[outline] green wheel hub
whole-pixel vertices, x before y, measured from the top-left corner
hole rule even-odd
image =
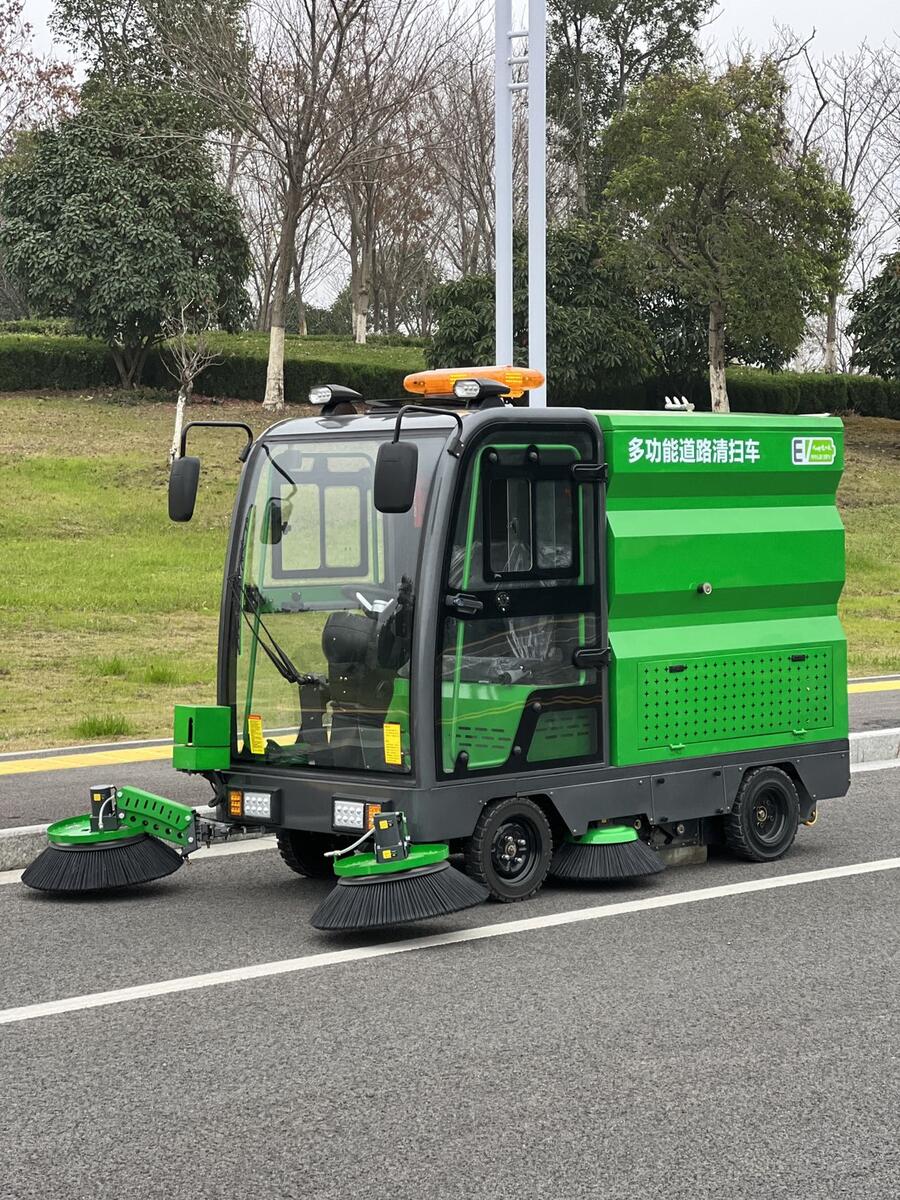
[[[567,836],[565,841],[580,845],[611,845],[622,844],[637,841],[639,836],[637,830],[632,826],[618,824],[593,827],[588,829],[585,834],[577,837]]]
[[[443,862],[449,857],[449,847],[445,844],[434,844],[425,843],[410,846],[408,857],[391,862],[377,862],[374,853],[355,854],[334,860],[334,872],[340,878],[357,878],[368,876],[392,874],[433,865]]]

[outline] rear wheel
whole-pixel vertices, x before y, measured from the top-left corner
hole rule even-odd
[[[303,876],[311,878],[332,878],[334,874],[331,859],[323,857],[326,852],[337,849],[345,842],[329,834],[284,829],[276,831],[277,843],[282,859],[291,870]]]
[[[526,798],[509,798],[494,801],[483,810],[473,834],[465,843],[465,861],[467,873],[486,887],[494,899],[504,902],[524,900],[538,891],[547,875],[552,855],[553,844],[551,828],[545,815],[538,805]]]
[[[724,820],[724,834],[727,845],[737,856],[751,861],[762,862],[773,861],[783,856],[793,844],[799,825],[799,798],[795,784],[785,772],[775,767],[763,767],[748,772],[741,783],[731,812]]]

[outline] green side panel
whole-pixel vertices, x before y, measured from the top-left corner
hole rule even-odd
[[[333,860],[335,874],[341,878],[357,878],[374,875],[396,874],[406,870],[432,865],[446,860],[449,856],[449,847],[444,843],[435,844],[423,843],[409,846],[408,858],[385,862],[378,862],[373,853],[358,853]]]
[[[595,713],[566,710],[544,712],[539,716],[527,756],[528,763],[581,757],[594,754],[598,751],[596,734],[597,722]]]
[[[468,769],[502,766],[507,762],[528,696],[535,690],[532,685],[472,683],[445,681],[442,685],[442,717],[441,724],[443,761],[451,766],[460,752],[465,751],[469,756]]]
[[[196,771],[226,769],[231,765],[231,709],[226,706],[200,706],[176,705],[174,712],[174,728],[173,765],[177,770]]]
[[[844,578],[844,532],[834,500],[843,464],[843,429],[839,419],[748,414],[599,413],[609,466],[607,525],[610,667],[611,762],[623,765],[843,738],[848,736],[846,642],[836,612]]]

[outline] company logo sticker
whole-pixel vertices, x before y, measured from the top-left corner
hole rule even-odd
[[[832,465],[836,457],[836,447],[833,437],[797,437],[792,440],[792,461],[794,465]]]

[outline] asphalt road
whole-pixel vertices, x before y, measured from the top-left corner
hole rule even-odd
[[[166,760],[10,774],[3,774],[4,762],[0,757],[0,828],[46,823],[86,810],[90,786],[97,784],[134,784],[154,793],[189,804],[200,805],[209,803],[212,793],[207,781],[174,771]],[[850,695],[851,728],[856,731],[900,726],[900,688],[896,690]]]
[[[0,1193],[4,1200],[229,1200],[468,1197],[525,1200],[706,1200],[804,1200],[894,1197],[900,1168],[900,1025],[898,1001],[900,870],[893,869],[511,933],[505,936],[306,970],[0,1025]],[[60,902],[12,884],[0,886],[0,1009],[384,941],[385,935],[329,937],[310,930],[306,918],[328,887],[292,876],[271,850],[198,860],[167,881],[118,899]],[[546,888],[525,906],[487,905],[395,936],[495,925],[561,911],[676,893],[900,856],[897,810],[900,770],[856,774],[849,797],[823,804],[818,825],[802,831],[788,859],[763,867],[720,858],[636,885],[589,889]]]

